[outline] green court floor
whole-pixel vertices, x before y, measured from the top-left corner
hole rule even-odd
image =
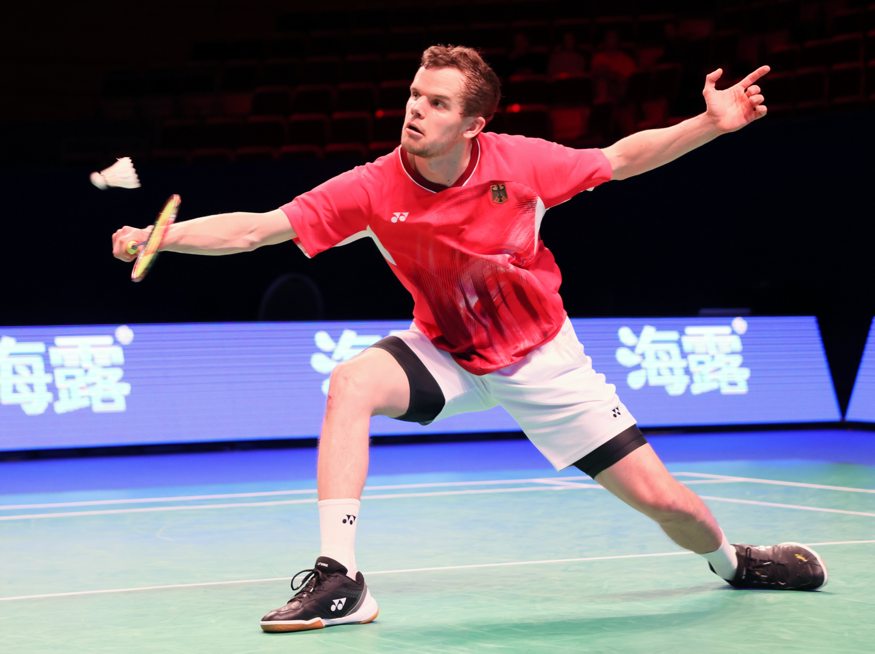
[[[845,454],[838,460],[707,458],[695,461],[669,461],[670,470],[708,501],[731,541],[758,544],[792,540],[811,544],[829,564],[830,583],[820,592],[735,591],[712,574],[700,558],[677,549],[660,530],[577,472],[555,473],[535,458],[504,465],[502,455],[523,444],[498,441],[481,447],[496,448],[495,465],[452,465],[453,455],[425,470],[404,465],[404,456],[418,456],[412,446],[390,466],[381,466],[377,450],[360,518],[358,561],[382,610],[376,623],[295,634],[263,634],[258,625],[259,616],[289,599],[289,576],[312,564],[319,547],[313,476],[277,479],[277,472],[313,456],[302,450],[262,453],[274,463],[233,474],[162,476],[153,457],[130,458],[130,486],[100,476],[100,462],[74,484],[21,484],[0,494],[0,653],[197,652],[221,653],[314,652],[550,652],[874,652],[875,643],[875,467]],[[29,462],[26,474],[56,477],[64,462]],[[212,466],[210,454],[188,455],[186,466]],[[69,462],[71,476],[84,474],[80,463]]]

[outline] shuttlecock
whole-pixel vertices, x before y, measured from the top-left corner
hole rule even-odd
[[[91,173],[90,178],[91,183],[96,187],[102,190],[110,187],[114,187],[130,189],[139,188],[140,184],[137,174],[132,161],[129,157],[123,157],[117,159],[116,163],[101,171]]]

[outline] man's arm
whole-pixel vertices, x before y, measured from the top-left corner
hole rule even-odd
[[[239,212],[219,214],[178,222],[172,225],[160,250],[183,253],[207,255],[223,255],[251,251],[263,246],[281,243],[296,238],[295,233],[282,209],[276,209],[265,213]],[[143,242],[149,234],[149,228],[143,229],[123,227],[113,234],[113,256],[124,261],[132,261],[136,256],[128,253],[126,249],[129,241]]]
[[[768,66],[762,66],[731,87],[718,91],[715,86],[723,71],[719,69],[707,75],[703,93],[706,103],[706,111],[695,117],[666,128],[641,131],[621,139],[612,145],[602,150],[609,161],[613,170],[612,179],[617,180],[625,179],[659,167],[699,147],[725,133],[735,131],[766,115],[767,111],[761,89],[755,82],[770,70]]]

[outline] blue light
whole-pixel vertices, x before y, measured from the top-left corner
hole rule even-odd
[[[875,320],[873,320],[855,382],[847,410],[846,420],[858,422],[875,422]]]
[[[379,339],[409,326],[409,321],[353,321],[308,323],[242,323],[0,328],[0,451],[72,447],[315,437],[319,432],[325,400],[325,384],[332,367]],[[596,370],[605,374],[643,427],[833,422],[841,418],[817,325],[814,317],[754,317],[716,318],[576,319],[572,322]],[[486,412],[455,416],[426,427],[379,417],[372,421],[373,435],[518,431],[518,427],[501,408]],[[875,418],[871,398],[875,396],[875,356],[869,347],[868,416]]]

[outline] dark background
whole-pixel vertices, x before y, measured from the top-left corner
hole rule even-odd
[[[205,43],[258,42],[294,25],[294,33],[309,36],[334,21],[340,30],[363,15],[359,4],[338,2],[303,3],[157,2],[135,6],[92,1],[59,8],[49,3],[35,2],[9,9],[2,31],[2,155],[3,226],[0,237],[0,325],[24,325],[258,320],[264,294],[275,278],[289,272],[305,274],[320,290],[326,319],[408,317],[412,303],[369,241],[361,241],[307,260],[290,244],[232,257],[191,257],[165,253],[143,284],[129,282],[129,267],[110,257],[110,236],[121,224],[147,225],[171,192],[182,195],[180,219],[233,210],[270,211],[356,162],[342,157],[268,161],[174,162],[148,156],[156,128],[141,118],[139,133],[103,129],[106,79],[113,71],[187,65]],[[842,404],[846,404],[875,304],[868,223],[872,220],[872,96],[867,85],[856,103],[785,103],[770,109],[769,117],[645,176],[600,187],[548,212],[541,233],[564,271],[563,296],[571,316],[680,316],[708,312],[817,315]],[[829,36],[832,15],[860,11],[863,39],[870,28],[864,2],[667,3],[658,9],[680,19],[689,16],[721,17],[742,10],[753,27],[758,11],[779,5],[791,16],[797,4],[799,23],[786,25],[792,40]],[[537,14],[531,18],[556,22],[570,10],[571,3],[447,3],[429,9],[407,2],[374,3],[370,12],[387,20],[432,26],[426,35],[436,41],[453,41],[452,29],[442,38],[440,20],[464,20],[465,12]],[[142,189],[97,191],[88,181],[89,173],[128,153],[135,157]],[[701,107],[701,84],[709,66],[723,65],[732,83],[747,72],[748,61],[686,61],[684,75],[698,81],[682,90],[674,105],[683,109]],[[572,4],[596,16],[652,11],[650,2],[583,3]],[[769,79],[761,81],[769,105]],[[77,153],[70,143],[92,145]]]

